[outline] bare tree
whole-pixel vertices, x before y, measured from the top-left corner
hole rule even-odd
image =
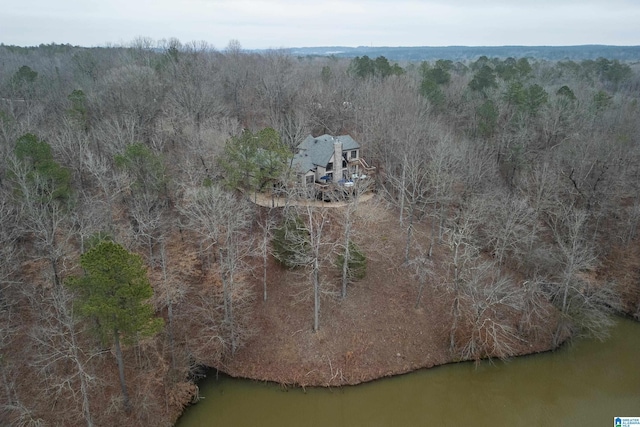
[[[37,256],[47,259],[52,271],[52,282],[56,285],[60,285],[60,262],[65,253],[65,245],[70,237],[61,235],[61,230],[66,227],[69,217],[66,200],[60,198],[57,187],[51,185],[47,177],[29,170],[28,166],[14,157],[10,160],[10,167],[13,175],[14,185],[19,195],[19,200],[21,217],[18,226],[24,233],[33,236],[36,246],[40,252]]]
[[[400,174],[388,174],[389,182],[392,184],[398,195],[401,219],[401,223],[406,227],[406,240],[404,254],[404,264],[408,263],[410,259],[410,251],[412,238],[416,222],[421,220],[426,212],[427,204],[429,200],[430,186],[429,173],[427,161],[420,153],[415,152],[404,155],[400,168]]]
[[[452,313],[453,321],[450,333],[450,351],[461,358],[478,360],[482,358],[491,357],[507,358],[512,354],[517,344],[522,341],[516,323],[511,320],[523,310],[524,303],[521,289],[514,283],[513,279],[502,273],[494,262],[484,261],[479,250],[477,230],[482,220],[478,213],[478,204],[471,203],[450,220],[447,235],[452,257],[449,278],[444,284],[453,297]]]
[[[8,420],[12,413],[16,412],[20,405],[15,390],[15,384],[14,377],[18,375],[15,363],[7,356],[7,350],[11,344],[11,338],[15,333],[17,328],[11,323],[4,307],[0,307],[0,376],[3,386],[3,402],[0,406],[0,420]]]
[[[193,305],[181,309],[178,317],[180,321],[178,326],[181,330],[189,325],[196,325],[200,332],[194,336],[186,336],[187,347],[199,363],[211,366],[219,364],[221,360],[233,354],[234,350],[240,348],[253,333],[249,314],[254,295],[253,289],[244,281],[237,280],[233,285],[233,293],[230,298],[224,295],[223,286],[209,285],[193,291],[196,292]],[[224,310],[231,302],[233,323],[225,321],[225,315],[230,312]],[[188,329],[183,333],[188,335]]]
[[[267,121],[283,136],[284,126],[291,117],[291,113],[294,109],[294,100],[296,93],[294,86],[292,58],[283,51],[274,50],[261,57],[259,62],[261,66],[260,73],[260,84],[257,89],[262,101],[266,108]]]
[[[73,313],[73,294],[63,286],[52,288],[50,295],[42,294],[30,295],[32,304],[36,307],[39,318],[31,333],[31,337],[36,344],[37,352],[34,356],[33,365],[39,370],[44,381],[56,396],[65,396],[77,405],[82,418],[88,427],[95,425],[95,417],[92,412],[90,401],[92,390],[95,386],[97,378],[92,368],[91,359],[97,355],[97,351],[88,351],[82,344],[82,325],[78,318]],[[68,422],[73,422],[73,414],[67,413]]]
[[[431,150],[431,158],[429,164],[429,180],[431,189],[429,203],[433,207],[430,211],[430,215],[432,219],[431,230],[431,239],[428,252],[428,256],[432,256],[433,249],[436,242],[436,235],[438,241],[442,241],[445,220],[448,207],[453,198],[452,191],[458,159],[456,150],[452,149],[451,136],[447,135],[438,139]]]
[[[282,137],[283,141],[289,148],[293,149],[304,140],[305,137],[311,133],[311,129],[309,124],[310,118],[310,113],[302,106],[291,107],[291,109],[287,112],[282,114],[275,126],[279,133]]]
[[[529,173],[526,179],[521,180],[528,185],[522,191],[528,196],[529,204],[533,210],[534,218],[532,225],[531,235],[536,237],[540,229],[539,223],[543,218],[543,213],[550,209],[554,204],[557,197],[556,190],[560,185],[557,181],[557,177],[551,165],[547,161],[535,166]],[[529,243],[529,251],[532,251],[535,240],[531,239]]]
[[[9,298],[9,289],[11,294],[16,293],[18,283],[14,274],[18,271],[18,262],[21,251],[20,246],[16,243],[19,236],[19,228],[15,226],[18,220],[18,211],[11,201],[10,196],[6,190],[0,186],[0,290],[0,310],[5,307],[11,304]]]
[[[260,238],[257,243],[258,243],[257,251],[262,260],[262,273],[263,295],[263,301],[267,301],[267,283],[268,261],[271,250],[270,243],[273,237],[273,230],[276,224],[271,214],[271,208],[264,216],[264,220],[259,222],[260,234]]]
[[[72,172],[75,179],[80,185],[80,190],[87,190],[87,177],[89,170],[86,160],[90,156],[89,152],[91,148],[90,140],[87,135],[82,129],[78,129],[77,125],[70,119],[65,117],[56,132],[50,139],[51,146],[53,150],[60,158],[62,163],[68,167]]]
[[[326,256],[324,252],[328,245],[331,249],[334,244],[326,242],[324,232],[328,222],[328,210],[325,208],[316,208],[311,206],[311,203],[304,207],[304,213],[305,217],[304,221],[306,230],[309,234],[310,250],[307,254],[300,254],[299,263],[308,267],[310,272],[313,294],[314,310],[313,308],[314,318],[313,329],[316,333],[319,329],[319,323],[321,292],[321,283],[320,270],[323,259]]]
[[[122,196],[123,192],[126,188],[126,178],[124,173],[115,171],[112,163],[105,156],[91,150],[86,152],[85,165],[92,178],[92,189],[97,193],[101,193],[101,199],[97,200],[88,195],[82,195],[86,200],[93,199],[92,205],[97,208],[103,211],[101,216],[104,218],[103,226],[106,225],[106,229],[114,234],[114,218],[118,197]]]
[[[596,259],[593,249],[584,238],[583,229],[586,225],[587,217],[586,212],[571,207],[567,208],[562,207],[556,215],[549,218],[550,223],[558,248],[557,259],[562,267],[559,285],[557,289],[557,296],[560,310],[564,315],[569,314],[570,296],[575,280],[580,280],[579,273],[584,271],[591,270],[595,267]]]
[[[545,332],[545,328],[552,316],[553,308],[548,299],[548,296],[544,289],[545,283],[543,278],[536,275],[531,280],[527,280],[522,283],[521,291],[522,295],[522,307],[520,320],[518,326],[518,331],[521,336],[525,337],[530,336],[534,339],[538,339],[541,333]]]
[[[17,212],[10,200],[8,192],[0,185],[0,381],[3,385],[3,404],[0,404],[0,421],[20,412],[21,405],[15,389],[15,379],[19,374],[18,364],[14,363],[14,358],[9,353],[13,339],[20,330],[16,323],[17,319],[14,313],[14,308],[18,302],[22,287],[20,277],[16,275],[18,271],[20,250],[17,244],[18,230],[15,226],[17,219]]]
[[[157,306],[166,308],[168,321],[165,328],[167,333],[167,338],[169,342],[169,349],[171,356],[171,367],[174,371],[177,369],[176,356],[175,331],[176,327],[175,306],[185,299],[187,291],[186,287],[183,282],[177,278],[173,272],[174,270],[170,266],[166,248],[166,242],[163,238],[160,242],[160,265],[162,272],[162,280],[155,286]]]
[[[140,143],[128,146],[123,153],[115,157],[116,164],[123,170],[125,178],[122,183],[126,186],[123,192],[128,196],[124,199],[128,203],[131,228],[134,238],[144,240],[148,248],[148,260],[151,265],[154,261],[154,247],[159,238],[160,229],[163,224],[168,204],[167,195],[168,179],[164,162],[162,156]]]
[[[85,192],[81,192],[78,196],[73,210],[70,211],[70,228],[78,239],[80,253],[84,253],[87,249],[87,244],[90,242],[91,238],[101,234],[112,234],[113,230],[111,220],[111,212],[108,211],[100,198]]]
[[[214,60],[214,55],[209,46],[205,45],[190,44],[178,49],[170,67],[171,77],[171,84],[168,94],[168,102],[179,110],[181,116],[188,118],[188,122],[195,124],[197,134],[199,132],[202,124],[210,118],[224,111],[224,107],[215,89],[217,71]],[[173,122],[179,127],[183,120],[177,120]]]
[[[260,84],[258,80],[256,62],[257,58],[253,55],[248,53],[244,53],[240,44],[237,40],[232,40],[224,51],[224,55],[219,60],[220,68],[220,72],[225,100],[230,107],[233,116],[242,122],[246,122],[249,117],[253,115],[254,111],[251,107],[252,98],[255,93],[255,88],[259,87]]]
[[[557,272],[551,279],[550,297],[561,313],[561,318],[554,336],[557,345],[572,332],[586,332],[599,337],[606,336],[608,330],[612,323],[610,317],[612,310],[619,306],[618,297],[610,283],[598,284],[589,279],[589,273],[594,271],[597,265],[597,258],[590,239],[585,231],[588,215],[587,211],[571,206],[559,206],[558,210],[550,214],[548,218],[548,224],[553,234],[557,249],[552,254],[557,264]]]
[[[108,116],[102,118],[94,127],[91,134],[95,141],[97,154],[101,157],[112,159],[117,155],[125,151],[126,147],[139,141],[138,136],[140,132],[138,123],[133,116],[124,115],[112,117]]]
[[[445,281],[447,289],[453,294],[452,310],[453,322],[450,334],[450,350],[453,351],[456,347],[456,341],[455,334],[459,324],[462,313],[461,304],[464,295],[465,281],[464,273],[469,271],[468,265],[476,259],[478,250],[473,238],[476,225],[474,216],[470,215],[466,212],[459,212],[458,215],[450,220],[449,229],[447,233],[447,238],[452,258],[450,264],[449,280]]]
[[[168,171],[175,180],[189,186],[197,186],[207,182],[211,183],[220,178],[217,174],[217,160],[223,151],[226,142],[241,132],[241,127],[238,121],[231,118],[223,117],[216,120],[210,120],[202,124],[199,134],[185,134],[181,145],[170,152],[173,161],[167,165]]]
[[[214,257],[218,256],[220,278],[222,282],[222,291],[224,315],[223,319],[229,329],[231,350],[233,354],[241,344],[242,331],[238,329],[235,319],[235,306],[240,295],[238,288],[243,287],[242,273],[247,268],[244,264],[250,252],[250,245],[244,233],[249,221],[250,208],[246,201],[241,200],[215,186],[192,189],[186,189],[182,205],[178,208],[187,220],[186,225],[201,236],[204,249],[213,253]]]
[[[354,272],[350,267],[354,260],[354,254],[352,253],[354,229],[357,222],[362,222],[362,218],[357,218],[356,214],[358,210],[360,198],[369,191],[372,191],[373,181],[368,178],[363,179],[356,179],[353,186],[348,189],[348,204],[341,210],[342,214],[343,233],[342,242],[339,246],[341,266],[341,297],[346,299],[347,291],[347,286],[355,279]]]
[[[99,101],[93,107],[105,116],[109,116],[119,120],[133,119],[135,124],[135,140],[149,143],[156,131],[155,126],[160,115],[166,89],[155,71],[148,65],[127,64],[110,70],[102,81],[102,88]]]
[[[479,237],[483,242],[483,246],[489,250],[496,261],[498,266],[502,267],[507,260],[516,262],[522,266],[523,261],[537,237],[533,233],[534,224],[536,220],[535,212],[526,199],[512,196],[506,197],[500,193],[489,194],[474,199],[474,203],[478,204],[478,211],[482,225],[479,228]]]
[[[330,215],[329,208],[317,205],[310,201],[306,203],[302,200],[298,205],[285,207],[284,216],[284,223],[276,233],[274,253],[279,260],[289,267],[294,268],[303,268],[303,271],[309,275],[310,286],[302,285],[304,290],[299,294],[303,297],[311,294],[313,303],[313,331],[318,332],[319,326],[321,299],[328,291],[321,274],[323,263],[332,261],[336,244],[330,237],[329,231]],[[290,192],[295,194],[287,196],[296,200],[298,192],[305,192],[303,188],[291,188]],[[298,198],[304,198],[304,194]]]
[[[471,271],[465,272],[466,278],[460,303],[461,321],[457,324],[458,330],[455,331],[457,343],[456,348],[459,355],[464,359],[472,359],[477,360],[487,357],[509,358],[514,352],[515,347],[521,340],[518,334],[517,327],[509,319],[509,312],[516,313],[522,311],[522,293],[508,276],[496,275],[497,269],[493,263],[481,262],[474,265]]]
[[[433,263],[429,256],[419,244],[417,248],[419,254],[411,260],[410,264],[415,270],[415,275],[418,280],[419,286],[414,309],[419,307],[428,278],[433,274],[432,267]]]
[[[243,237],[238,230],[227,229],[224,246],[219,246],[220,268],[223,286],[223,293],[225,320],[229,333],[231,344],[231,353],[234,354],[238,348],[242,346],[249,335],[247,324],[237,321],[246,314],[247,302],[254,298],[251,292],[239,292],[247,287],[246,276],[248,268],[245,262],[251,253],[252,242]],[[239,309],[246,311],[238,313]]]
[[[139,239],[145,242],[148,249],[148,263],[154,264],[154,248],[159,240],[161,239],[160,230],[166,222],[165,218],[166,202],[157,196],[147,193],[133,194],[130,200],[131,229],[132,233],[136,239]]]

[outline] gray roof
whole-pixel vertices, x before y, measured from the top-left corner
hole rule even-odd
[[[297,146],[299,152],[293,156],[293,166],[298,168],[300,171],[305,173],[316,168],[316,166],[326,166],[334,152],[334,141],[337,140],[341,142],[343,152],[361,148],[360,144],[355,141],[350,135],[343,135],[335,137],[326,134],[315,138],[311,134]]]

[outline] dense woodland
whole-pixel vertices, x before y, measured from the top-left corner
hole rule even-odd
[[[366,279],[366,252],[359,247],[354,219],[357,198],[338,212],[319,207],[260,208],[250,201],[276,180],[286,180],[292,150],[308,135],[348,134],[362,144],[364,156],[378,171],[369,191],[395,216],[404,236],[404,256],[394,261],[416,279],[418,295],[405,303],[418,306],[424,286],[435,286],[451,307],[450,348],[452,360],[509,356],[513,342],[531,340],[547,332],[538,326],[552,318],[554,344],[584,333],[604,338],[616,312],[640,318],[640,290],[637,261],[640,212],[640,65],[606,58],[581,61],[480,57],[470,61],[391,62],[385,58],[294,57],[280,51],[247,54],[235,40],[221,51],[202,43],[138,39],[128,47],[83,48],[57,44],[30,48],[0,46],[0,377],[0,422],[4,425],[169,425],[196,393],[194,385],[202,366],[215,366],[234,355],[251,334],[252,302],[269,298],[266,283],[268,261],[276,257],[287,267],[307,271],[308,289],[314,304],[309,330],[322,329],[321,300],[349,297],[349,283]],[[339,270],[333,294],[322,287],[322,270]],[[256,153],[276,152],[269,167],[255,168]],[[436,250],[448,259],[436,267],[430,259]]]

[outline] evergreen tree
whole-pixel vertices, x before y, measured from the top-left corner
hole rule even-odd
[[[483,65],[476,73],[473,78],[469,83],[470,90],[476,91],[483,92],[487,89],[492,88],[496,88],[497,86],[496,76],[493,70],[487,65]]]
[[[305,259],[311,250],[309,234],[302,220],[299,216],[286,216],[281,226],[274,230],[272,243],[274,257],[284,265],[289,268],[293,268],[300,267],[303,263],[299,259]]]
[[[347,260],[347,275],[350,280],[359,280],[364,278],[366,274],[367,262],[366,256],[362,251],[359,246],[352,241],[349,241],[348,246],[348,251],[341,253],[337,256],[336,265],[341,268],[343,267],[345,260],[345,254],[348,253]]]
[[[17,158],[27,169],[27,173],[26,177],[29,184],[35,192],[42,199],[50,203],[58,203],[62,205],[70,199],[71,195],[71,175],[69,171],[54,160],[52,153],[51,146],[47,143],[38,139],[36,135],[28,133],[19,138],[16,143],[15,150],[15,154]]]
[[[282,175],[288,164],[288,160],[292,154],[282,142],[279,133],[271,128],[266,128],[255,133],[245,129],[241,135],[230,139],[225,146],[223,155],[219,159],[219,164],[225,173],[225,177],[228,187],[234,189],[239,187],[254,192],[262,191],[268,183],[276,180]]]
[[[119,244],[109,241],[103,241],[81,256],[80,264],[86,273],[80,277],[72,277],[67,281],[67,285],[78,292],[79,310],[82,316],[92,319],[96,336],[105,344],[114,344],[125,408],[127,412],[131,409],[124,372],[124,362],[120,342],[121,338],[130,343],[138,336],[151,336],[162,328],[162,319],[154,317],[154,308],[147,302],[153,294],[141,256],[129,252]]]

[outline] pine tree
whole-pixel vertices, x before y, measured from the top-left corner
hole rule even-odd
[[[136,336],[150,336],[158,332],[162,325],[162,319],[155,317],[153,308],[147,301],[153,294],[141,256],[129,252],[119,244],[109,241],[103,241],[81,256],[80,263],[85,272],[84,276],[71,278],[66,282],[70,287],[78,292],[79,302],[79,310],[82,316],[93,320],[95,335],[106,344],[114,344],[125,408],[128,413],[131,408],[124,373],[124,364],[120,341],[122,336],[125,342],[131,342]]]

